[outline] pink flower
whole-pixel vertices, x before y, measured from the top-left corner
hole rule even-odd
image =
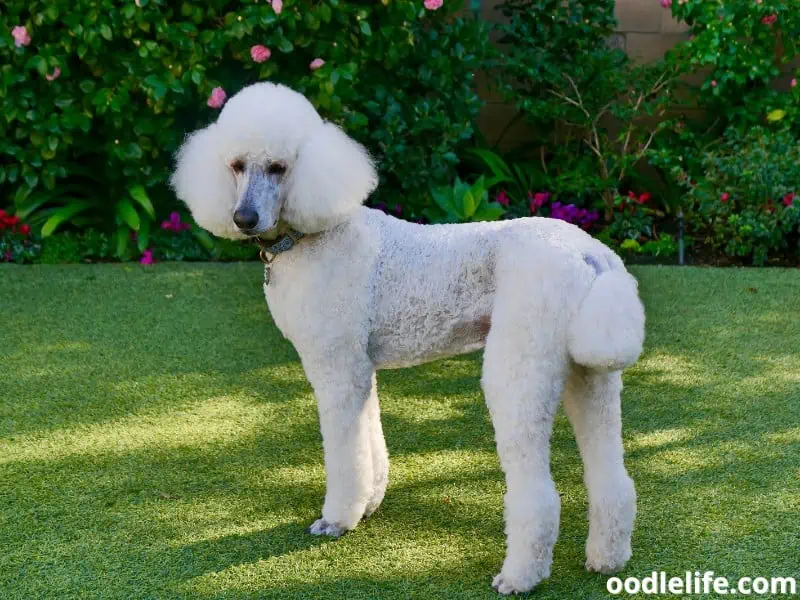
[[[144,251],[140,260],[140,263],[144,265],[151,265],[154,263],[153,254],[151,248]]]
[[[670,8],[672,5],[672,0],[660,0],[661,7],[667,9],[665,8]]]
[[[250,54],[253,61],[257,63],[262,63],[266,61],[270,58],[271,52],[268,48],[262,45],[253,45],[250,50]]]
[[[46,74],[45,76],[46,80],[51,81],[55,80],[56,79],[60,76],[61,72],[60,68],[56,66],[52,74]]]
[[[325,63],[325,61],[321,58],[316,58],[310,63],[309,68],[312,70],[316,70],[322,67]]]
[[[783,202],[784,206],[788,207],[792,206],[793,203],[796,197],[796,193],[792,192],[783,197]]]
[[[424,0],[424,7],[428,10],[437,10],[443,6],[443,0]]]
[[[272,0],[271,4],[273,9],[276,14],[280,14],[282,11],[283,5],[283,1],[281,0]]]
[[[711,85],[712,89],[713,88],[717,87],[718,84],[716,80],[712,80],[710,85]]]
[[[535,214],[549,199],[551,194],[548,192],[539,192],[535,194],[531,194],[529,191],[528,196],[529,201],[530,199],[530,213]]]
[[[501,190],[496,196],[495,201],[499,204],[504,206],[508,206],[510,202],[510,199],[505,190]]]
[[[212,91],[210,96],[207,102],[207,105],[212,108],[221,108],[226,100],[227,96],[223,88],[219,87],[215,87]]]
[[[28,46],[31,42],[31,38],[25,26],[15,26],[12,30],[11,34],[15,41],[15,46],[17,47]]]
[[[772,26],[778,19],[778,15],[776,14],[771,14],[773,15],[768,15],[763,18],[762,18],[761,22],[766,25],[768,26]]]
[[[795,78],[793,78],[790,83],[790,86],[793,88],[797,87],[798,83],[798,80]]]
[[[720,199],[722,203],[726,203],[730,198],[730,194],[726,192],[721,195]]]

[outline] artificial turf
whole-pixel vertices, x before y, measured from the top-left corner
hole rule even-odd
[[[304,529],[318,516],[325,487],[315,402],[294,351],[272,323],[261,293],[261,271],[258,264],[160,264],[0,267],[0,599],[53,598],[493,598],[489,583],[501,564],[504,551],[502,511],[503,480],[494,451],[492,431],[479,388],[479,353],[378,375],[384,427],[391,456],[391,483],[381,509],[339,541],[310,536]],[[633,557],[622,576],[712,570],[727,577],[800,575],[800,271],[642,267],[634,269],[648,312],[647,354],[625,375],[624,416],[627,465],[638,487],[639,507]],[[565,417],[559,414],[553,438],[553,474],[562,497],[561,531],[550,579],[531,595],[536,598],[607,598],[606,577],[583,571],[587,503],[576,446]]]

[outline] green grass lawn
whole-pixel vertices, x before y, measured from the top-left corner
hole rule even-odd
[[[259,264],[158,264],[0,267],[0,599],[54,598],[496,598],[489,585],[503,558],[502,480],[479,384],[479,354],[378,375],[384,426],[392,461],[391,482],[382,508],[369,520],[340,540],[318,539],[303,531],[319,514],[324,491],[321,443],[313,397],[294,352],[272,324],[261,291]],[[638,365],[627,372],[624,409],[626,461],[639,491],[639,512],[632,560],[623,575],[642,577],[657,569],[679,576],[687,570],[712,570],[729,578],[800,574],[800,271],[636,267],[648,313],[647,352]],[[560,414],[553,438],[553,473],[562,498],[562,519],[551,579],[531,595],[537,598],[606,598],[605,577],[583,571],[587,503],[576,446],[564,414]]]

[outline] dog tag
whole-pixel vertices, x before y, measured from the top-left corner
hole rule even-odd
[[[270,283],[271,273],[271,269],[269,264],[265,262],[264,267],[264,286],[266,286]]]

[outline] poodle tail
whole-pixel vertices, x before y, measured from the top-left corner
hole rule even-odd
[[[643,307],[638,295],[638,284],[632,276],[623,270],[609,270],[599,274],[570,324],[568,332],[568,351],[575,362],[591,369],[607,371],[620,370],[635,363],[643,349],[645,316]]]

